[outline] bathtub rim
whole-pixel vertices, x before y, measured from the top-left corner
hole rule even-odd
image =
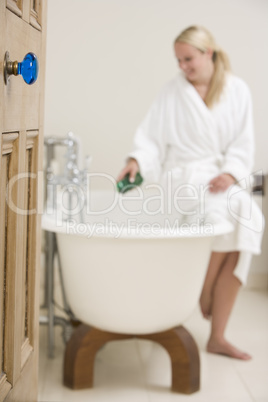
[[[183,238],[190,238],[213,237],[230,233],[235,229],[229,221],[225,220],[213,224],[213,232],[206,231],[202,225],[194,225],[199,229],[195,232],[187,233],[183,230],[178,229],[171,231],[167,231],[166,228],[159,229],[159,233],[155,234],[151,232],[137,234],[137,230],[133,229],[129,230],[126,226],[117,236],[115,233],[110,233],[108,227],[103,226],[103,233],[98,233],[94,232],[94,224],[80,222],[76,222],[71,218],[72,230],[69,230],[67,225],[70,224],[70,221],[57,220],[55,215],[49,215],[45,212],[42,216],[41,226],[43,230],[50,232],[66,234],[71,236],[104,238],[137,239],[160,239]],[[78,225],[84,225],[82,227]],[[83,228],[83,232],[80,228]]]

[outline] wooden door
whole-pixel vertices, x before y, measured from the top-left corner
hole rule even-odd
[[[0,0],[0,145],[1,149],[0,162],[0,401],[11,401],[26,402],[37,401],[38,362],[39,278],[39,270],[41,235],[40,223],[42,202],[40,191],[42,184],[43,110],[44,90],[45,20],[46,7],[45,0]],[[35,53],[39,61],[39,77],[33,85],[27,85],[21,76],[10,76],[8,83],[4,84],[3,63],[6,50],[12,61],[21,61],[28,52]]]

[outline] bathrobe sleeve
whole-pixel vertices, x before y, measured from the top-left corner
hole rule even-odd
[[[222,167],[222,172],[229,173],[238,181],[246,177],[252,172],[254,160],[254,153],[255,149],[254,144],[254,136],[253,119],[252,104],[250,92],[246,84],[242,80],[238,79],[233,83],[234,88],[232,88],[232,98],[233,117],[235,122],[234,129],[234,134],[232,139],[228,145],[224,155],[224,159]]]
[[[166,143],[165,136],[167,128],[168,120],[166,113],[167,107],[165,90],[162,90],[151,106],[147,114],[135,133],[133,151],[127,156],[136,159],[139,165],[141,174],[146,181],[154,182],[158,181],[161,173],[163,162],[165,158]]]

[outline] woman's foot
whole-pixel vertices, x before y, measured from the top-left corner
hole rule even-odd
[[[225,340],[210,339],[208,342],[207,347],[207,351],[210,353],[221,354],[230,357],[242,360],[250,360],[252,357],[248,354],[238,349]]]
[[[210,291],[207,291],[203,288],[199,301],[200,307],[202,314],[205,319],[210,319],[211,315],[212,303],[212,295]]]

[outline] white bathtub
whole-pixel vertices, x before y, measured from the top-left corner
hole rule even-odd
[[[52,214],[45,212],[42,223],[43,229],[56,232],[63,271],[64,283],[69,305],[76,317],[84,323],[102,330],[125,334],[145,334],[163,331],[177,326],[184,322],[194,310],[198,302],[211,251],[211,246],[214,236],[226,233],[232,230],[231,224],[209,216],[203,223],[197,216],[182,216],[176,209],[167,205],[160,211],[159,204],[160,200],[152,197],[149,193],[143,199],[132,192],[122,196],[114,193],[97,192],[92,194],[83,222],[75,214],[67,223],[62,216],[62,205]]]

